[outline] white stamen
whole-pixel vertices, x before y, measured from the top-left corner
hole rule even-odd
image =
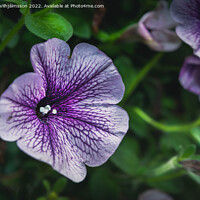
[[[51,106],[50,105],[46,105],[45,108],[46,110],[50,111],[51,110]]]
[[[51,106],[49,105],[44,106],[46,107],[40,107],[40,112],[44,115],[48,113],[51,109]]]
[[[53,109],[52,112],[52,114],[57,114],[57,110],[55,109]]]
[[[40,112],[43,113],[45,109],[44,107],[40,107]]]

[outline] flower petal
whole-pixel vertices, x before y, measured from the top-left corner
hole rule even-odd
[[[191,56],[187,58],[186,58],[183,65],[179,76],[179,80],[182,86],[186,89],[198,95],[200,95],[200,78],[199,80],[200,74],[200,58],[196,56]]]
[[[54,124],[48,123],[48,124],[40,122],[37,127],[33,132],[29,132],[25,137],[21,138],[17,141],[17,144],[21,150],[34,158],[49,164],[57,171],[75,182],[80,182],[85,178],[86,174],[86,168],[84,164],[80,160],[80,159],[71,148],[70,144],[65,135],[65,132],[61,132],[57,127],[57,122]]]
[[[66,66],[70,53],[70,49],[68,45],[68,44],[61,40],[56,38],[52,38],[54,39],[50,39],[46,42],[38,44],[33,46],[31,50],[31,61],[35,72],[39,73],[43,79],[45,84],[45,88],[47,92],[47,95],[55,93],[64,88],[61,87],[64,86],[65,88],[65,80],[67,75],[66,72]]]
[[[15,80],[2,95],[0,101],[0,137],[5,140],[10,141],[14,141],[24,136],[28,131],[34,127],[37,122],[37,117],[35,111],[38,102],[45,96],[45,92],[43,87],[43,81],[39,75],[34,73],[26,73]]]
[[[125,90],[123,82],[121,77],[113,63],[111,59],[102,52],[95,47],[86,43],[82,43],[77,45],[74,49],[73,53],[70,60],[68,61],[67,74],[68,83],[66,87],[66,93],[71,97],[67,99],[70,104],[77,102],[93,104],[94,103],[99,103],[103,104],[104,103],[115,104],[119,102],[122,98]]]
[[[124,85],[121,77],[116,68],[113,64],[112,60],[94,46],[84,43],[77,45],[74,49],[71,59],[68,60],[69,52],[70,52],[69,47],[64,41],[55,38],[43,43],[34,46],[31,51],[31,58],[33,67],[35,71],[41,75],[44,80],[47,96],[53,96],[51,95],[60,96],[62,99],[67,98],[70,103],[77,102],[85,100],[84,104],[85,103],[109,103],[113,104],[117,103],[122,99],[124,92]]]
[[[176,24],[172,18],[171,17],[168,7],[168,3],[165,1],[159,1],[155,10],[150,12],[146,13],[141,20],[145,25],[148,29],[158,30],[174,28]]]
[[[128,116],[126,112],[118,106],[112,105],[97,107],[89,105],[82,106],[68,106],[65,111],[59,111],[56,115],[52,115],[49,119],[48,123],[38,123],[34,130],[28,133],[17,141],[19,148],[31,156],[37,159],[52,165],[53,168],[65,176],[76,182],[82,181],[86,175],[86,169],[84,163],[90,166],[98,166],[104,163],[115,151],[128,129]]]
[[[84,105],[75,106],[71,105],[61,108],[54,120],[51,122],[53,125],[54,121],[58,121],[57,129],[61,132],[61,131],[65,132],[66,138],[76,155],[78,155],[80,160],[89,166],[98,166],[106,162],[108,158],[112,155],[118,146],[128,129],[128,116],[125,110],[115,105],[107,105],[97,106],[88,104]]]
[[[173,51],[179,48],[181,44],[181,41],[174,31],[166,30],[160,31],[154,30],[156,31],[152,31],[151,34],[152,37],[154,42],[148,42],[147,45],[148,45],[153,49],[157,51],[165,51],[163,52]]]
[[[200,32],[200,1],[196,0],[174,0],[171,5],[171,13],[174,20],[179,24],[176,29],[176,31],[179,37],[185,42],[194,48],[195,52],[196,55],[200,56],[200,50],[199,52],[200,46],[200,36],[199,38]]]
[[[172,19],[169,12],[167,2],[161,0],[158,4],[157,8],[153,11],[146,13],[141,19],[138,24],[138,32],[141,37],[141,41],[147,45],[152,49],[156,51],[167,52],[173,51],[179,48],[181,44],[181,41],[174,31],[170,30],[170,28],[174,28],[176,24]]]
[[[147,190],[143,192],[139,195],[138,200],[174,200],[173,198],[166,193],[162,191],[155,189],[151,189]]]

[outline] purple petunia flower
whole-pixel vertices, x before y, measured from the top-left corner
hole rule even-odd
[[[128,129],[128,116],[126,111],[116,105],[122,98],[124,93],[124,86],[121,77],[116,68],[113,64],[112,60],[94,46],[84,43],[77,45],[70,58],[70,47],[63,41],[55,38],[47,41],[47,42],[35,45],[31,51],[31,60],[35,73],[27,73],[17,78],[2,95],[0,101],[0,136],[3,140],[10,141],[17,141],[17,144],[21,150],[33,157],[49,164],[56,170],[65,176],[76,182],[82,181],[86,175],[86,169],[85,164],[89,166],[98,166],[104,163],[115,151]]]
[[[139,20],[138,24],[129,27],[122,35],[120,39],[121,40],[127,40],[129,39],[141,41],[152,49],[156,51],[160,51],[165,52],[173,51],[179,48],[181,44],[181,40],[179,38],[176,34],[174,30],[170,30],[174,28],[175,28],[176,24],[172,19],[171,17],[168,9],[168,5],[166,1],[159,1],[159,2],[156,9],[147,13]]]
[[[173,18],[178,24],[176,28],[176,32],[181,39],[188,44],[194,49],[194,53],[199,56],[200,56],[200,0],[173,0],[170,10]]]
[[[190,56],[185,59],[183,66],[180,72],[179,79],[180,82],[183,87],[191,92],[196,94],[196,95],[200,96],[200,78],[199,80],[200,74],[200,58],[196,56]]]

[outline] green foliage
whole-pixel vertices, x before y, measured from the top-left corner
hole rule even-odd
[[[120,169],[124,172],[130,175],[134,175],[137,173],[139,161],[138,153],[139,149],[137,142],[130,137],[126,137],[122,142],[120,146],[115,153],[111,158],[111,161]]]
[[[53,186],[53,191],[54,191],[59,194],[60,193],[65,189],[67,183],[67,179],[65,178],[61,178],[57,180]]]
[[[128,25],[136,23],[145,13],[153,9],[158,1],[150,0],[136,0],[112,1],[104,1],[105,9],[74,9],[70,8],[64,9],[43,8],[33,9],[0,9],[0,94],[4,91],[13,80],[24,73],[33,71],[29,54],[32,46],[45,40],[56,37],[68,42],[71,48],[82,42],[87,42],[96,46],[110,57],[121,75],[125,86],[124,100],[118,104],[129,113],[129,130],[116,151],[109,160],[102,166],[93,168],[87,167],[88,173],[86,178],[81,184],[74,183],[53,170],[49,165],[36,160],[21,152],[15,143],[11,143],[0,140],[0,200],[10,199],[17,200],[26,199],[35,200],[70,200],[75,199],[88,200],[105,200],[138,199],[139,194],[149,188],[159,189],[170,194],[175,200],[199,199],[200,169],[200,123],[199,119],[200,103],[197,96],[183,89],[180,85],[178,79],[179,72],[185,58],[193,53],[190,47],[183,44],[180,49],[174,52],[161,54],[153,51],[143,44],[136,42],[123,43],[118,38]],[[68,4],[82,4],[82,0],[55,1],[46,0],[40,5],[53,3]],[[14,0],[5,0],[0,2],[0,5],[12,3],[25,6],[30,1]],[[95,20],[99,23],[97,27],[99,33],[93,32]],[[93,4],[94,0],[85,0],[84,4]]]
[[[135,113],[134,108],[135,107],[127,107],[127,111],[129,115],[130,119],[130,129],[136,134],[141,137],[148,137],[148,133],[149,131],[147,123],[143,122],[145,121],[143,120]],[[140,98],[143,98],[143,95],[141,94],[137,96]]]
[[[51,188],[49,181],[47,180],[43,180],[43,184],[45,188],[47,191],[48,193],[50,190],[50,186]]]
[[[179,159],[180,161],[186,159],[187,159],[194,155],[196,151],[196,145],[192,144],[188,145],[185,149],[181,148],[180,147]]]
[[[29,6],[26,1],[21,1],[20,5],[24,6],[24,7],[21,7],[20,9],[20,13],[25,14],[27,12],[28,8],[28,6]],[[27,7],[25,7],[26,6],[27,4]]]
[[[72,36],[73,30],[71,24],[64,18],[60,15],[55,13],[46,13],[40,16],[31,15],[27,15],[25,18],[25,24],[29,31],[30,31],[39,37],[40,37],[46,40],[52,38],[58,38],[66,41]]]
[[[4,0],[2,1],[13,3],[20,5],[22,1],[23,0]]]
[[[91,197],[88,199],[92,198],[93,199],[100,200],[104,199],[105,200],[113,199],[118,200],[119,198],[120,190],[119,186],[112,175],[107,170],[103,169],[96,169],[96,170],[91,178],[90,177],[89,184],[89,190],[91,194]]]
[[[130,58],[126,56],[120,56],[114,60],[114,63],[118,69],[121,75],[126,88],[124,96],[126,96],[128,90],[129,92],[131,84],[133,81],[137,76],[137,72],[133,65],[133,64]]]
[[[200,145],[200,128],[198,127],[196,127],[191,130],[191,134],[196,142],[197,142],[198,145]]]
[[[3,40],[4,40],[7,35],[14,25],[14,22],[8,18],[3,18],[1,19],[0,20],[1,23],[0,28],[0,39]],[[15,35],[14,35],[12,39],[9,41],[7,46],[10,48],[12,48],[16,46],[19,40],[19,35],[17,34]]]
[[[195,181],[199,184],[200,184],[200,176],[192,172],[188,172],[189,176]]]

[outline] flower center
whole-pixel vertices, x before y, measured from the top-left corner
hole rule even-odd
[[[36,108],[36,113],[37,117],[41,119],[46,119],[44,118],[48,117],[48,114],[51,113],[54,115],[58,114],[57,113],[57,109],[51,107],[55,107],[53,106],[54,104],[54,102],[49,98],[46,97],[39,101]]]
[[[57,110],[55,109],[51,109],[51,106],[49,105],[44,106],[46,107],[41,107],[43,106],[39,107],[39,112],[37,112],[37,116],[40,118],[44,116],[49,113],[49,111],[53,112],[51,113],[55,115],[57,114]]]
[[[40,109],[39,110],[42,115],[46,115],[51,109],[51,106],[49,105],[44,106],[46,107],[40,107]],[[56,109],[52,109],[52,114],[57,114],[57,110]]]
[[[44,106],[46,107],[40,107],[40,109],[39,110],[42,115],[44,115],[48,113],[51,109],[51,106],[49,105]]]

